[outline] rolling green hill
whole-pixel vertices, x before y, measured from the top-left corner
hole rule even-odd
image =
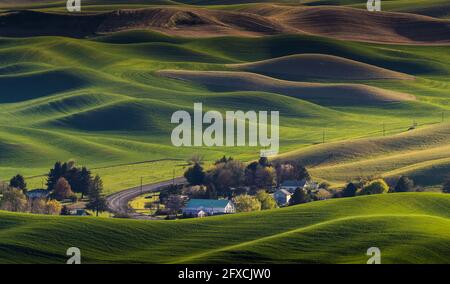
[[[282,209],[191,220],[150,222],[146,221],[97,218],[59,217],[38,216],[0,212],[0,263],[64,263],[66,259],[65,253],[68,247],[80,247],[84,263],[277,263],[365,263],[368,258],[365,253],[369,247],[380,247],[382,263],[447,263],[450,255],[450,195],[427,193],[400,193],[321,201]]]
[[[448,124],[440,124],[385,137],[355,139],[350,141],[342,141],[315,146],[283,154],[279,158],[288,160],[295,159],[299,160],[309,167],[315,176],[341,183],[360,177],[367,177],[371,176],[396,177],[405,174],[415,179],[419,185],[440,188],[449,172],[450,164],[448,157],[450,128]]]
[[[0,4],[0,182],[18,173],[26,175],[29,189],[44,187],[45,174],[55,161],[74,159],[80,165],[86,165],[103,178],[106,194],[145,183],[151,183],[181,176],[187,166],[186,160],[195,155],[203,156],[206,166],[224,155],[247,162],[258,158],[261,149],[253,147],[219,147],[177,148],[171,145],[171,115],[178,110],[193,111],[194,103],[202,102],[205,110],[280,111],[280,155],[271,159],[302,161],[317,182],[327,181],[336,189],[353,179],[383,177],[392,185],[400,175],[406,175],[428,191],[439,191],[450,172],[450,20],[449,3],[445,0],[383,0],[383,13],[365,12],[365,0],[282,0],[278,1],[252,0],[83,0],[83,13],[66,14],[64,0],[2,0]],[[155,222],[105,218],[49,216],[0,212],[0,263],[65,263],[67,247],[81,248],[83,263],[366,263],[368,247],[380,247],[383,263],[448,263],[450,258],[450,195],[418,192],[334,199],[273,210],[196,219]]]
[[[289,35],[258,38],[230,37],[191,39],[169,36],[147,31],[128,31],[90,39],[75,39],[60,37],[0,38],[0,149],[0,179],[6,179],[19,172],[28,176],[43,175],[56,160],[73,159],[92,168],[111,168],[110,174],[103,169],[103,174],[113,177],[114,165],[161,159],[186,159],[199,152],[209,161],[225,154],[244,160],[255,159],[260,151],[255,148],[180,148],[175,151],[170,142],[170,115],[178,109],[192,110],[194,102],[202,101],[206,109],[227,110],[261,110],[278,109],[281,115],[280,144],[283,153],[322,143],[325,134],[325,143],[362,137],[381,136],[384,123],[386,135],[404,132],[416,122],[419,126],[440,123],[444,111],[444,120],[448,121],[448,82],[450,53],[445,46],[409,46],[348,42],[311,36]],[[375,106],[364,102],[357,98],[335,99],[333,91],[325,92],[325,99],[303,97],[272,87],[252,89],[239,84],[225,92],[211,89],[207,85],[162,77],[158,72],[165,70],[216,71],[234,72],[236,64],[247,64],[292,56],[313,54],[319,53],[351,60],[345,62],[350,69],[353,61],[362,63],[367,76],[373,70],[378,72],[389,70],[413,76],[415,80],[386,80],[375,77],[371,80],[313,79],[309,82],[286,82],[287,86],[307,86],[311,83],[325,90],[332,84],[357,84],[361,90],[377,90],[380,94],[399,93],[414,100],[383,101]],[[162,176],[171,178],[171,169],[152,168],[150,164],[143,164],[138,172],[167,172]],[[322,174],[316,176],[334,183],[341,183],[348,175]],[[385,170],[368,167],[367,174],[384,174],[412,164],[390,167]],[[106,185],[118,190],[117,179],[129,180],[133,178],[119,172],[117,177],[105,181]],[[38,177],[29,183],[37,186],[42,184],[42,178]],[[428,158],[422,156],[413,163],[430,162]],[[268,76],[269,85],[277,80]],[[445,151],[438,158],[449,158]],[[169,167],[177,167],[174,161]],[[134,177],[137,185],[140,178]]]

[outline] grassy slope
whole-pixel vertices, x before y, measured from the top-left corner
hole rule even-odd
[[[439,187],[448,176],[450,165],[449,155],[450,129],[448,124],[438,124],[420,129],[406,132],[396,135],[385,137],[356,139],[351,141],[345,141],[325,144],[307,148],[281,155],[281,159],[299,159],[312,170],[314,176],[342,183],[360,177],[377,176],[394,177],[403,174],[407,174],[415,179],[421,186],[434,186]]]
[[[5,179],[18,172],[29,176],[44,174],[55,160],[71,158],[95,168],[165,158],[185,159],[200,150],[187,148],[174,150],[170,145],[170,116],[177,109],[192,109],[193,102],[203,101],[206,108],[223,110],[230,109],[250,110],[257,104],[259,110],[276,109],[281,111],[281,150],[285,152],[321,142],[324,129],[327,142],[366,136],[379,136],[384,121],[388,135],[405,131],[415,119],[420,125],[439,122],[443,111],[448,111],[447,96],[449,66],[443,63],[450,60],[450,55],[447,47],[397,46],[345,42],[306,36],[281,36],[262,38],[181,39],[143,31],[121,33],[92,40],[80,40],[57,37],[43,37],[23,39],[0,39],[0,88],[2,95],[0,99],[0,118],[1,178]],[[377,108],[354,104],[321,106],[298,99],[277,94],[260,92],[211,92],[200,86],[159,77],[153,72],[166,69],[205,70],[229,70],[228,64],[253,62],[283,56],[307,53],[320,53],[343,57],[419,77],[414,81],[365,81],[366,84],[412,94],[417,97],[418,101],[387,104]],[[227,153],[245,160],[257,157],[258,149],[202,148],[202,153],[208,161]],[[168,169],[156,167],[148,175],[155,175]],[[116,178],[125,180],[130,178],[120,174]],[[106,180],[106,184],[115,184],[114,180]],[[146,168],[139,168],[145,177]],[[104,171],[105,176],[111,175]]]
[[[68,247],[75,246],[81,248],[83,263],[94,262],[197,263],[214,263],[218,262],[241,263],[253,262],[262,263],[315,263],[363,263],[367,262],[366,250],[374,245],[382,250],[382,263],[447,263],[450,256],[450,233],[449,229],[450,195],[426,193],[407,193],[371,196],[323,201],[276,210],[192,220],[154,222],[85,218],[34,216],[0,212],[0,262],[36,263],[64,263],[66,258],[65,252]],[[10,253],[16,256],[13,260]]]

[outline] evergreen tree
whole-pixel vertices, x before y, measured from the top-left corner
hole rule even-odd
[[[354,197],[356,194],[358,188],[357,187],[354,183],[350,182],[342,192],[342,197]]]
[[[87,209],[95,211],[97,217],[99,214],[99,212],[103,212],[108,210],[106,199],[102,196],[103,188],[103,183],[101,179],[98,175],[96,175],[90,184],[89,191],[89,201],[86,205]]]
[[[52,191],[53,191],[59,179],[59,178],[63,177],[64,172],[63,174],[62,164],[59,160],[58,163],[57,161],[52,169],[50,169],[47,180],[47,190]]]
[[[397,183],[397,184],[394,190],[396,192],[408,192],[413,191],[414,187],[414,182],[408,178],[404,176],[402,176]]]
[[[91,172],[85,167],[80,168],[82,169],[74,168],[71,172],[71,180],[72,188],[74,192],[81,193],[81,198],[85,197],[84,196],[89,194],[89,188],[91,184],[92,180]]]
[[[304,179],[308,181],[312,180],[311,179],[311,177],[309,173],[305,167],[301,165],[297,165],[296,168],[296,172],[297,178],[298,180],[302,180]]]
[[[20,189],[25,193],[27,190],[27,185],[25,181],[25,179],[22,175],[18,174],[16,176],[12,177],[9,183],[10,187],[11,187],[15,188]]]
[[[205,177],[205,173],[203,169],[199,163],[195,163],[194,166],[189,168],[184,174],[184,176],[191,186],[192,185],[202,185],[204,182]]]

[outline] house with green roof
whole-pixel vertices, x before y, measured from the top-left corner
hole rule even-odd
[[[225,199],[221,199],[217,200],[213,199],[191,199],[182,210],[183,214],[187,216],[196,217],[210,216],[214,215],[225,214],[230,214],[235,213],[235,207],[232,201]]]

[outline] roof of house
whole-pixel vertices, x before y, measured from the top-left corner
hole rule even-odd
[[[211,199],[190,199],[185,208],[225,208],[228,204],[231,201],[224,199],[217,200]]]
[[[292,195],[292,193],[284,189],[280,189],[276,192],[280,192],[286,195]]]
[[[26,195],[29,197],[34,197],[41,196],[39,197],[45,196],[45,197],[49,195],[50,193],[51,192],[47,190],[43,190],[39,189],[38,190],[34,190],[26,192]]]
[[[283,187],[304,187],[306,185],[307,181],[304,179],[302,180],[288,180],[284,181],[281,185]]]

